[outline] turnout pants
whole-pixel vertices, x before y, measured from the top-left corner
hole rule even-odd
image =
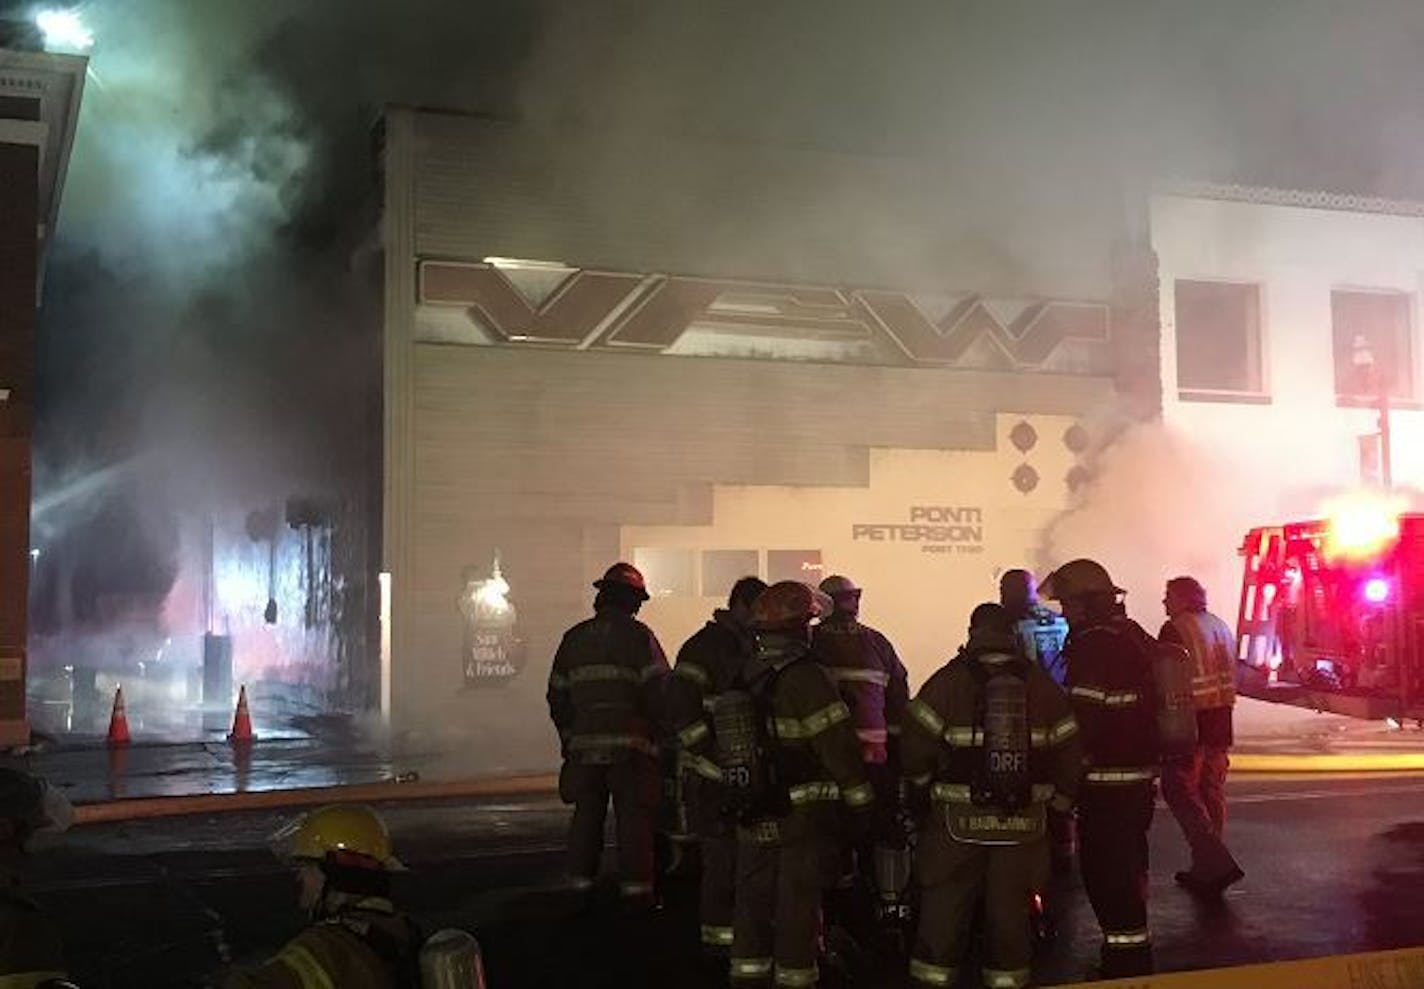
[[[612,799],[615,814],[621,894],[629,898],[651,898],[654,887],[654,834],[661,781],[656,760],[639,753],[620,753],[614,762],[602,763],[571,762],[565,766],[565,798],[573,800],[574,810],[568,840],[568,873],[575,882],[591,885],[597,876],[604,842],[604,826],[608,803]]]
[[[1151,973],[1152,957],[1147,920],[1148,864],[1148,832],[1155,804],[1155,785],[1150,779],[1123,783],[1098,784],[1086,781],[1079,795],[1079,859],[1085,889],[1104,936],[1101,958],[1103,978],[1115,978]]]
[[[705,948],[718,949],[724,952],[733,946],[733,922],[738,843],[735,829],[728,827],[717,833],[704,832],[700,840],[701,858],[700,903],[701,942]]]
[[[1191,756],[1169,760],[1163,764],[1161,781],[1163,797],[1181,828],[1191,850],[1191,874],[1206,882],[1213,882],[1225,878],[1240,867],[1224,843],[1225,806],[1224,787],[1229,758],[1227,748],[1199,746]]]
[[[931,824],[921,831],[916,864],[921,891],[918,933],[910,962],[910,985],[918,987],[945,987],[954,985],[970,943],[973,921],[982,902],[985,922],[985,966],[982,972],[983,984],[994,989],[1018,989],[1030,983],[1032,956],[1031,899],[1037,880],[1046,870],[1050,850],[1043,837],[1018,845],[986,845],[963,843],[952,838],[937,816],[931,815]]]
[[[733,941],[730,971],[731,984],[739,989],[774,985],[788,989],[815,986],[819,977],[817,960],[822,897],[835,878],[838,850],[831,838],[805,834],[792,839],[774,838],[759,828],[738,830]]]

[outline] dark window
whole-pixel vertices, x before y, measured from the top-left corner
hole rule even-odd
[[[759,553],[755,550],[705,550],[702,555],[702,597],[725,599],[736,581],[745,576],[758,576],[760,571]]]
[[[1178,386],[1183,398],[1192,398],[1191,393],[1261,395],[1264,391],[1260,331],[1259,286],[1252,284],[1178,280],[1175,286],[1175,302]]]
[[[680,596],[696,596],[694,555],[693,551],[685,549],[657,548],[635,548],[633,563],[644,575],[648,592],[653,597]]]
[[[39,99],[9,95],[0,95],[0,118],[27,121],[39,121],[41,117],[41,103]]]
[[[1411,323],[1412,296],[1399,292],[1347,291],[1337,290],[1332,293],[1333,348],[1336,395],[1346,404],[1375,400],[1385,387],[1393,399],[1407,401],[1414,400],[1413,353]]]
[[[794,580],[816,585],[824,576],[820,550],[769,550],[767,556],[767,579],[769,583],[787,580]]]

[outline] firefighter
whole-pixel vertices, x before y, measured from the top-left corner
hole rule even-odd
[[[1147,921],[1148,831],[1154,810],[1158,754],[1155,689],[1151,669],[1151,635],[1127,617],[1121,601],[1125,592],[1114,584],[1106,568],[1091,559],[1077,559],[1063,565],[1045,580],[1044,595],[1060,602],[1071,629],[1064,649],[1070,698],[1082,735],[1085,770],[1078,800],[1079,859],[1084,886],[1103,933],[1101,976],[1111,978],[1151,973],[1152,955]]]
[[[1016,989],[1029,984],[1033,945],[1031,914],[1032,895],[1047,863],[1046,808],[1070,811],[1079,785],[1081,761],[1077,726],[1067,698],[1040,665],[1021,655],[1010,616],[999,604],[985,603],[973,611],[966,648],[928,679],[908,708],[903,738],[904,769],[915,806],[922,811],[916,855],[916,874],[921,887],[919,931],[910,963],[911,983],[921,986],[953,986],[969,945],[972,922],[981,903],[986,923],[983,984],[991,988]]]
[[[862,591],[850,578],[833,574],[822,581],[819,589],[833,600],[834,612],[812,630],[812,654],[835,684],[850,711],[869,780],[876,794],[876,818],[867,841],[853,851],[863,882],[876,892],[876,900],[902,891],[880,890],[881,878],[875,875],[876,848],[908,854],[908,841],[900,822],[898,793],[899,773],[898,748],[902,717],[908,701],[908,675],[892,644],[884,634],[858,620]],[[841,878],[842,891],[835,897],[836,912],[851,930],[873,936],[874,920],[865,915],[869,904],[855,889],[857,869],[848,856],[846,875]]]
[[[999,585],[1000,603],[1011,619],[1022,650],[1027,658],[1040,664],[1061,687],[1065,685],[1066,671],[1062,655],[1062,648],[1068,633],[1067,621],[1059,614],[1041,604],[1035,577],[1029,570],[1011,569],[1002,574]]]
[[[20,882],[20,866],[34,835],[64,831],[72,819],[72,810],[67,801],[58,791],[27,773],[9,768],[0,768],[0,986],[38,986],[49,980],[64,980],[66,969],[59,932],[37,905],[24,894]]]
[[[1225,622],[1208,610],[1205,588],[1194,577],[1182,576],[1168,581],[1162,602],[1168,617],[1159,634],[1160,640],[1179,644],[1188,650],[1192,663],[1192,701],[1196,712],[1198,744],[1190,756],[1163,760],[1162,794],[1190,845],[1192,862],[1189,870],[1175,874],[1176,881],[1195,893],[1216,897],[1245,874],[1224,844],[1225,802],[1224,788],[1233,736],[1232,718],[1235,695],[1233,670],[1237,653],[1235,636]]]
[[[670,667],[654,633],[634,617],[649,596],[643,575],[629,563],[618,562],[595,583],[594,616],[567,630],[559,646],[550,672],[547,695],[551,718],[559,735],[564,763],[560,778],[560,798],[574,806],[568,842],[568,875],[574,889],[591,890],[597,876],[603,845],[605,816],[611,795],[616,819],[621,898],[631,906],[650,906],[654,900],[654,838],[661,783],[658,764],[657,727],[661,715],[659,695]]]
[[[834,606],[825,595],[804,583],[785,581],[773,584],[755,600],[751,623],[757,634],[757,653],[742,677],[751,690],[764,700],[765,719],[759,719],[768,765],[774,768],[769,797],[739,821],[733,946],[730,973],[733,986],[805,987],[818,984],[817,950],[822,896],[836,877],[842,845],[867,832],[875,793],[866,779],[860,744],[848,709],[824,670],[810,659],[811,622],[829,614]]]
[[[702,862],[700,901],[701,943],[712,956],[725,956],[731,947],[736,845],[735,827],[720,811],[721,770],[716,761],[710,713],[717,696],[730,688],[739,672],[755,652],[755,639],[750,626],[752,604],[767,586],[763,580],[748,576],[734,583],[725,609],[715,610],[712,620],[690,638],[679,651],[667,691],[668,723],[680,746],[685,789],[692,824],[699,840]]]
[[[391,874],[403,868],[394,855],[389,834],[382,820],[371,808],[361,805],[333,805],[310,812],[278,832],[273,841],[295,867],[301,907],[314,922],[264,965],[230,972],[221,983],[223,989],[395,989],[418,980],[420,938],[413,924],[395,908],[390,897]]]
[[[1020,648],[1028,659],[1041,665],[1061,688],[1065,686],[1066,673],[1062,650],[1068,634],[1068,624],[1062,616],[1040,603],[1036,579],[1030,571],[1023,569],[1009,569],[1002,574],[999,585],[1000,603],[1013,622]],[[1070,813],[1061,813],[1050,808],[1048,818],[1052,868],[1058,872],[1066,872],[1071,866],[1076,842],[1073,817]]]
[[[908,675],[892,644],[882,633],[858,620],[862,590],[847,577],[836,575],[821,581],[820,588],[834,603],[833,613],[813,629],[812,653],[836,685],[850,712],[866,766],[878,800],[890,805],[898,775],[892,766],[903,714],[908,698]]]

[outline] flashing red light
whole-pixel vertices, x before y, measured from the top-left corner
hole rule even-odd
[[[1370,579],[1365,583],[1363,593],[1366,600],[1371,603],[1376,604],[1384,603],[1388,599],[1390,592],[1390,585],[1386,579],[1377,577]]]
[[[1399,515],[1406,507],[1402,499],[1369,492],[1359,492],[1336,499],[1325,507],[1329,525],[1325,537],[1324,554],[1329,560],[1369,560],[1391,548],[1399,539]]]

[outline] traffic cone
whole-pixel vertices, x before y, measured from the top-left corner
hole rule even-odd
[[[236,706],[232,729],[228,736],[228,741],[234,745],[251,744],[256,738],[252,726],[244,683],[240,688],[239,698]]]
[[[107,737],[107,744],[111,746],[128,745],[131,739],[121,685],[116,690]]]

